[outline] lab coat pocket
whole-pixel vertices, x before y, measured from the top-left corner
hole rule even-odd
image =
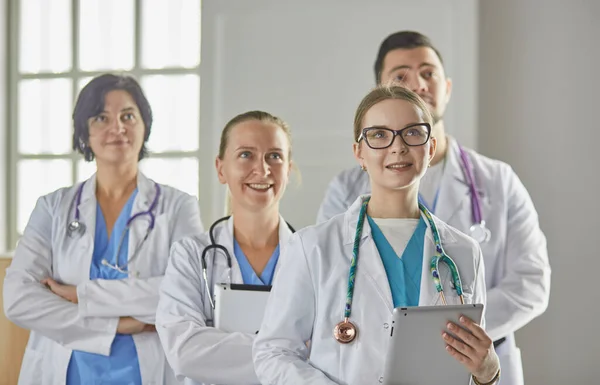
[[[521,353],[520,349],[515,346],[504,346],[500,345],[497,350],[497,353],[500,361],[501,371],[501,375],[499,385],[524,385],[523,377]]]
[[[23,358],[18,384],[21,385],[37,385],[44,384],[43,373],[43,354],[35,350],[28,348],[25,352]],[[46,375],[47,379],[51,379],[52,378]]]
[[[461,300],[460,298],[455,291],[452,291],[453,295],[449,296],[444,290],[445,297],[448,304],[449,305],[459,305],[461,304]],[[463,292],[463,299],[465,304],[472,304],[473,302],[473,294],[471,293]],[[441,300],[441,295],[440,297],[438,293],[438,299],[435,304],[438,305],[444,304]]]
[[[473,294],[471,293],[463,292],[463,297],[465,305],[466,304],[472,304],[473,302]],[[460,298],[458,298],[459,304],[460,302]]]

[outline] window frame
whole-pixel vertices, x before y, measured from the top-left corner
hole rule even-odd
[[[127,71],[117,70],[89,71],[82,71],[79,67],[79,5],[81,0],[71,0],[71,23],[72,61],[70,70],[59,73],[31,73],[23,74],[19,72],[20,36],[20,0],[8,0],[8,58],[7,65],[8,69],[7,90],[7,142],[6,154],[7,158],[6,219],[6,241],[7,249],[14,249],[20,236],[18,232],[18,193],[17,189],[18,171],[18,162],[22,160],[42,160],[65,159],[72,163],[71,180],[74,185],[78,179],[78,162],[84,159],[82,155],[74,151],[63,154],[19,154],[18,131],[18,100],[19,84],[21,80],[66,78],[72,80],[72,94],[75,99],[79,92],[79,82],[82,78],[95,76],[108,72],[132,74],[141,84],[145,75],[183,75],[192,74],[198,76],[201,84],[201,57],[196,67],[185,68],[181,67],[168,67],[157,69],[143,68],[141,64],[142,56],[142,14],[143,0],[134,0],[134,64],[132,69]],[[195,158],[198,162],[198,197],[199,199],[202,172],[201,161],[202,157],[200,146],[202,142],[201,135],[199,135],[197,150],[191,151],[176,151],[150,152],[149,156],[153,159],[168,159]],[[201,0],[198,11],[201,15],[202,4]],[[200,132],[200,118],[197,123],[198,132]]]

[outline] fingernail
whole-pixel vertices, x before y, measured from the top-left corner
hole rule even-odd
[[[447,324],[448,329],[452,330],[456,329],[455,328],[454,324],[450,323]]]
[[[449,353],[451,351],[451,347],[447,345],[446,348],[446,349]]]
[[[462,323],[466,323],[467,322],[465,317],[463,315],[462,317],[461,315],[460,320]]]
[[[449,335],[447,333],[443,333],[443,338],[445,339],[449,339]]]

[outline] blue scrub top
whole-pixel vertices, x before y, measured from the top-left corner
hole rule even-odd
[[[234,237],[234,253],[237,261],[240,268],[244,284],[255,285],[271,285],[272,283],[274,273],[278,260],[280,252],[280,247],[278,244],[264,269],[260,277],[256,274],[238,243]]]
[[[426,229],[426,225],[422,216],[400,259],[380,229],[370,216],[368,216],[368,221],[372,231],[372,236],[382,260],[388,279],[392,295],[394,308],[401,307],[418,306],[419,302],[423,257],[424,238]]]
[[[111,347],[110,356],[106,356],[79,351],[73,351],[67,371],[67,385],[91,384],[98,385],[111,384],[138,385],[142,384],[137,350],[131,335],[116,334]],[[115,256],[121,236],[131,215],[133,203],[138,192],[137,187],[122,210],[113,227],[112,233],[109,239],[104,216],[101,209],[97,204],[94,246],[92,263],[90,269],[90,279],[120,279],[127,278],[127,274],[121,273],[107,266],[101,265],[104,258],[111,264],[115,264]],[[127,229],[118,259],[118,265],[122,267],[127,265],[129,238]]]

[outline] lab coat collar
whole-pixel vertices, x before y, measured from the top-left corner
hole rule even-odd
[[[459,144],[453,137],[447,136],[448,146],[446,155],[444,171],[440,182],[440,186],[438,202],[436,208],[436,215],[448,221],[458,212],[470,191],[468,182],[464,173],[462,161],[460,155]]]
[[[288,226],[286,220],[279,214],[279,237],[280,253],[282,248],[286,245],[288,240],[292,233]],[[234,232],[233,225],[233,220],[234,216],[232,214],[227,222],[227,227],[231,240],[231,244],[233,248],[233,236]]]
[[[233,245],[234,241],[234,229],[233,227],[234,219],[233,214],[227,221],[226,225],[225,225],[215,229],[215,238],[216,242],[224,246],[228,251],[232,260],[232,269],[229,273],[224,255],[215,261],[215,265],[222,265],[222,270],[223,272],[219,278],[219,282],[229,283],[229,277],[233,283],[237,282],[242,283],[243,281],[240,268],[234,253],[234,249]],[[280,214],[279,219],[279,235],[280,255],[288,242],[287,242],[292,233],[283,217]]]
[[[85,181],[82,190],[81,201],[78,207],[79,211],[79,219],[86,227],[83,237],[86,246],[89,251],[84,257],[91,262],[95,233],[97,203],[96,194],[96,174],[94,173],[89,179]],[[138,193],[134,201],[132,209],[132,214],[148,210],[156,194],[155,183],[138,171],[137,180]],[[143,235],[146,231],[151,219],[150,215],[144,215],[139,217],[132,224],[129,236],[131,246],[128,249],[128,260],[135,251],[138,240],[142,239]],[[135,271],[137,261],[133,260],[128,267]],[[76,203],[77,195],[77,191],[73,198]],[[80,185],[74,186],[76,192]],[[86,263],[81,266],[90,266]]]
[[[138,197],[136,199],[142,206],[146,207],[151,204],[156,195],[155,183],[144,175],[142,172],[138,171],[137,176]],[[85,203],[91,199],[96,201],[96,195],[97,175],[95,172],[89,179],[84,182],[85,184],[82,191],[81,204]]]
[[[369,258],[370,255],[380,256],[371,234],[371,227],[366,219],[363,224],[362,241],[359,252],[363,254],[362,264],[359,256],[360,269],[364,269],[365,274],[369,276],[372,283],[383,302],[392,313],[393,307],[393,302],[386,271],[381,258]],[[430,262],[432,257],[437,254],[432,229],[426,217],[420,213],[427,226],[423,250],[422,272],[419,303],[421,306],[428,305],[433,305],[439,302],[440,296],[435,289],[431,277]],[[346,213],[344,244],[348,245],[353,243],[362,202],[370,195],[363,195],[356,200]],[[458,242],[447,225],[432,214],[432,220],[437,228],[442,246]],[[441,276],[442,287],[448,287],[450,276],[446,274]],[[370,262],[364,264],[365,258]]]
[[[87,228],[85,235],[90,245],[93,244],[95,231],[97,198],[96,200],[96,174],[94,173],[89,179],[84,182],[82,193],[81,202],[79,206],[80,216],[80,221],[86,224]],[[142,173],[138,171],[137,178],[137,183],[138,193],[134,201],[132,208],[132,216],[136,213],[147,211],[155,198],[156,194],[155,182],[149,179]],[[150,215],[142,215],[132,222],[129,237],[135,240],[141,239],[144,235],[151,220]],[[129,248],[129,257],[135,250],[135,245]],[[130,267],[134,269],[135,264],[133,262]],[[155,207],[154,213],[157,212]],[[78,199],[75,195],[74,199]]]
[[[352,244],[354,240],[360,212],[362,204],[364,200],[370,197],[370,194],[365,194],[359,196],[352,204],[348,209],[344,215],[344,223],[346,223],[344,234],[344,244]],[[361,238],[362,239],[371,235],[371,229],[369,225],[367,220],[364,220],[363,223]]]
[[[344,234],[344,244],[353,244],[356,232],[356,227],[358,223],[358,218],[363,201],[371,196],[368,194],[359,196],[346,212],[344,220],[346,224]],[[449,243],[454,243],[457,241],[454,237],[448,230],[447,225],[434,215],[432,215],[433,221],[437,227],[442,244]],[[361,236],[361,240],[371,236],[371,229],[367,220],[364,220]],[[421,212],[421,215],[427,226],[426,237],[430,242],[434,242],[433,234],[429,223],[426,217]]]

